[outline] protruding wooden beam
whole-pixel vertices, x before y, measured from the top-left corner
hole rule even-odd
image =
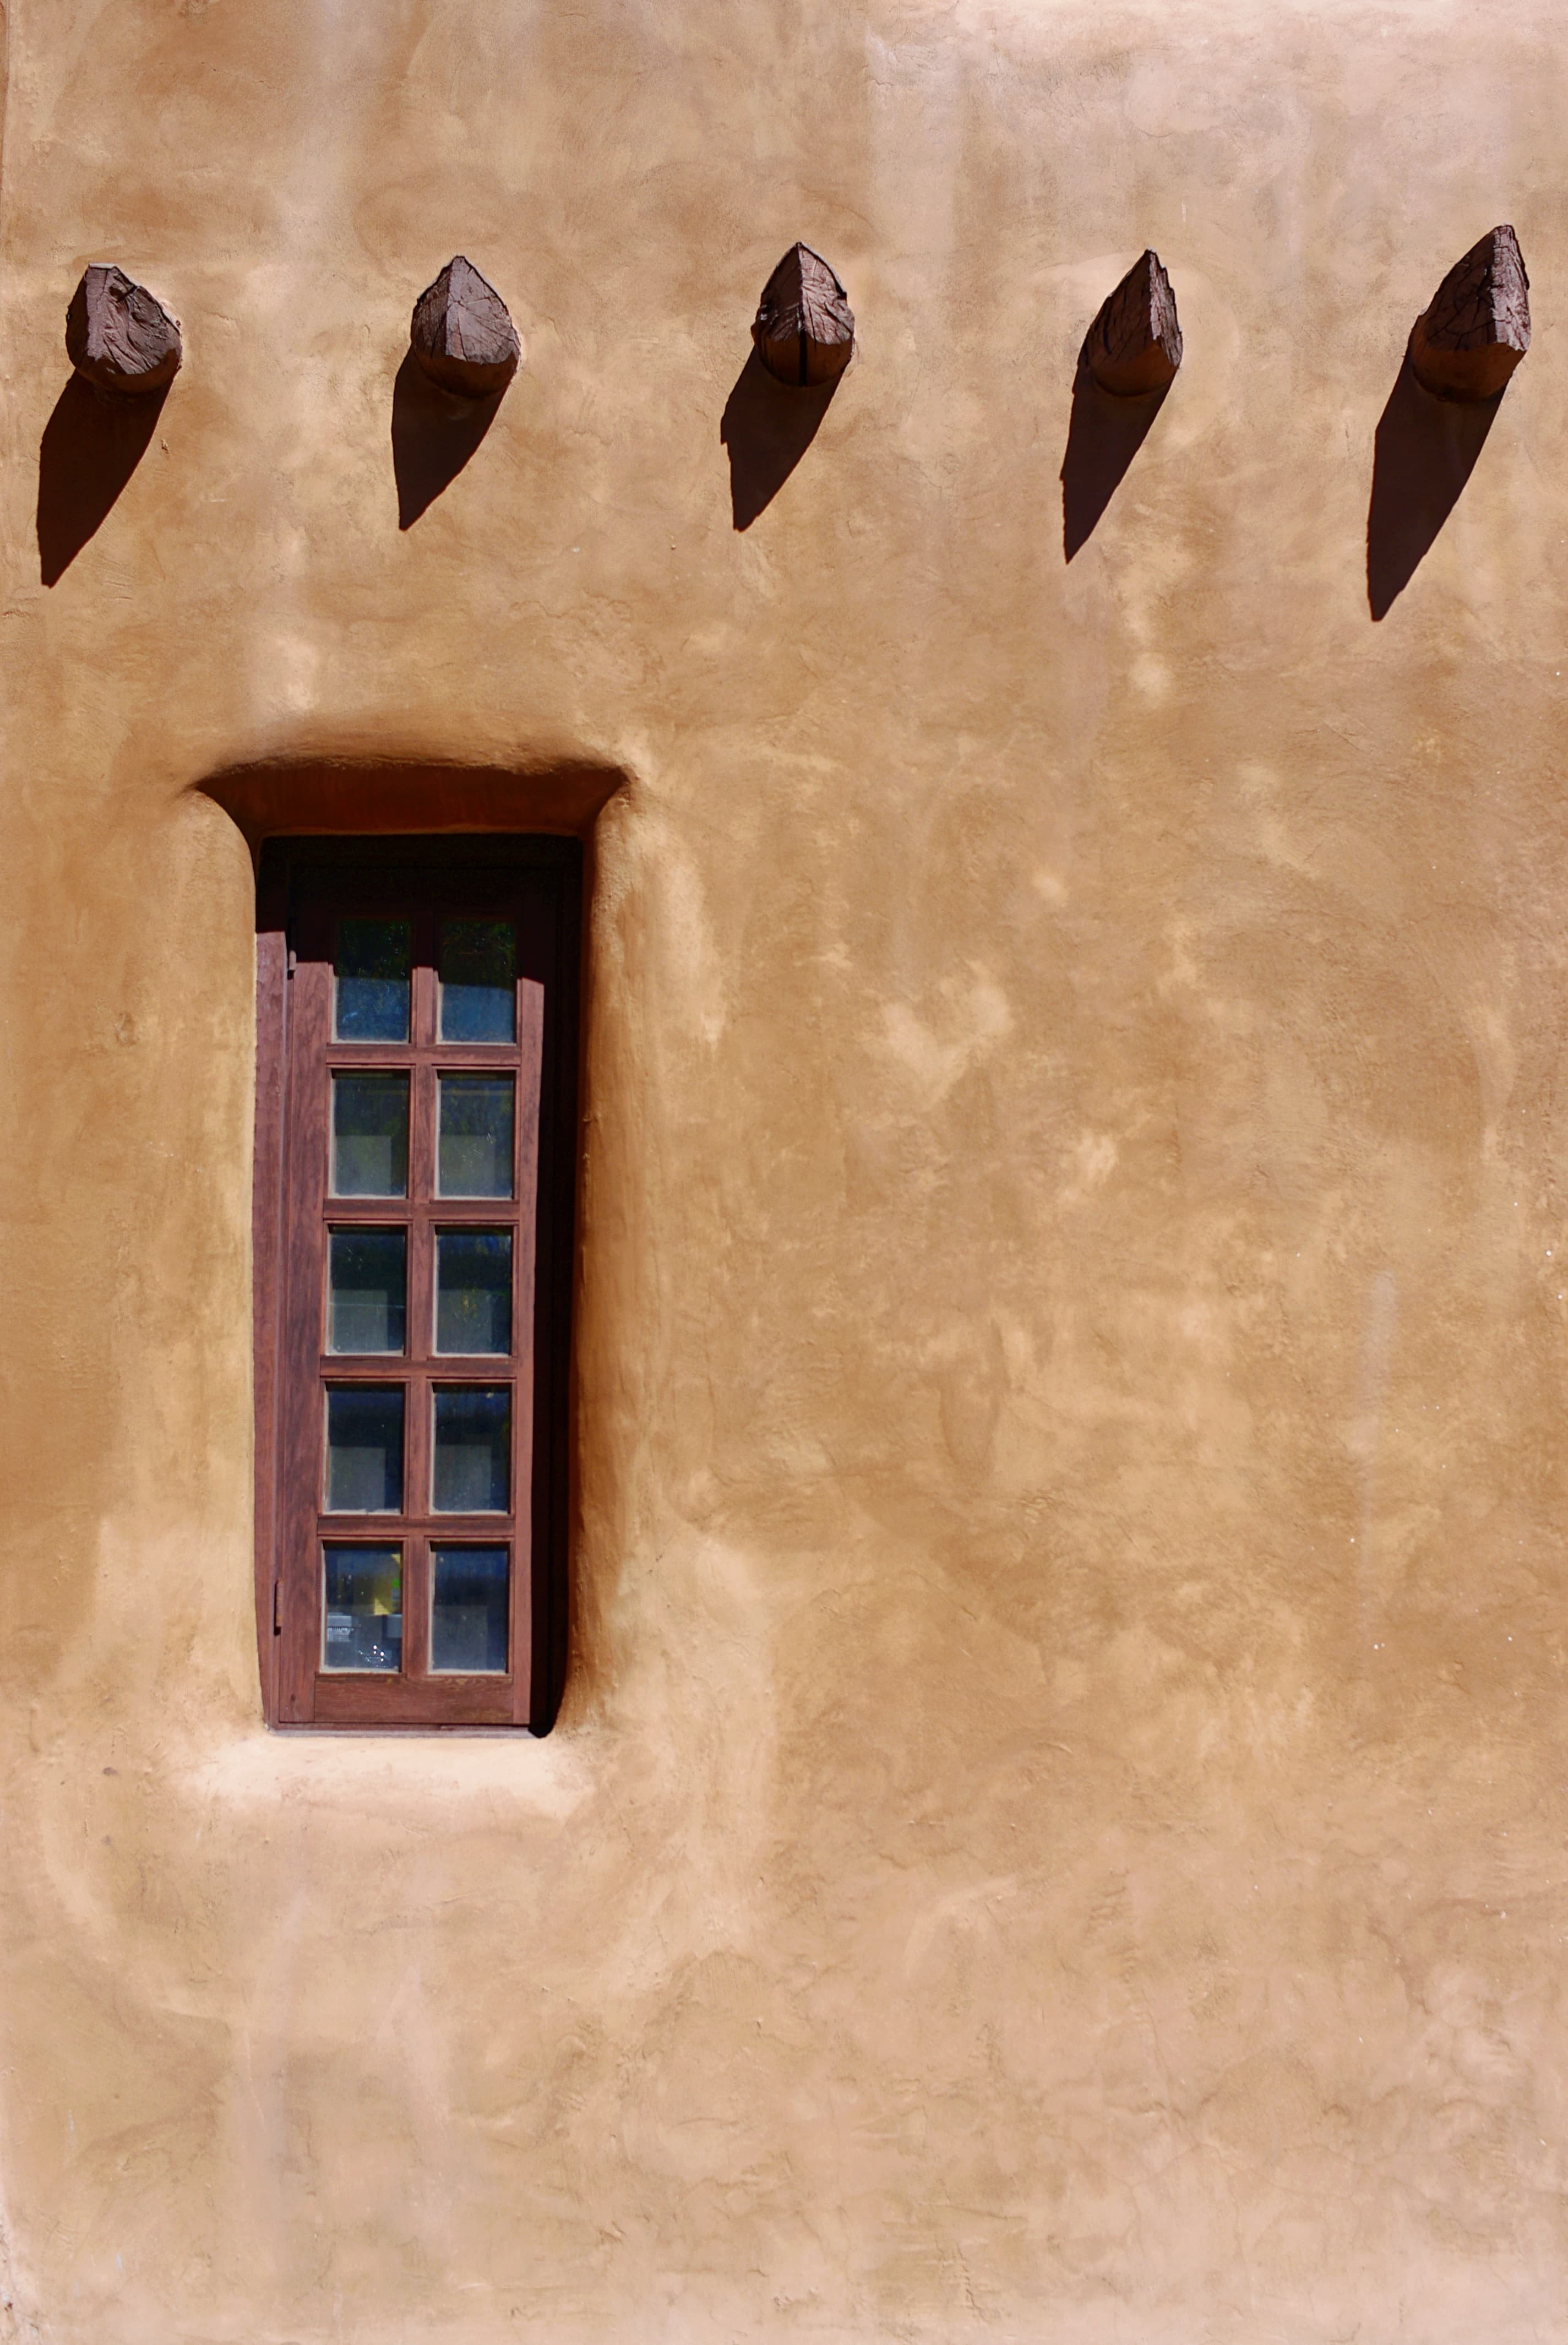
[[[420,366],[433,381],[447,390],[475,400],[503,391],[522,360],[522,344],[502,299],[464,256],[455,256],[420,297],[412,311],[410,345]]]
[[[1443,279],[1427,310],[1417,319],[1409,340],[1409,360],[1419,382],[1430,391],[1452,401],[1478,401],[1498,397],[1531,345],[1527,273],[1512,226],[1498,225],[1466,253]]]
[[[1086,338],[1081,356],[1100,388],[1117,397],[1148,396],[1168,391],[1182,360],[1183,342],[1171,281],[1152,248],[1145,251],[1103,304]]]
[[[113,264],[90,264],[73,295],[66,315],[66,351],[75,371],[98,390],[114,394],[135,396],[164,390],[180,367],[183,353],[179,325],[153,295]]]
[[[798,241],[782,258],[764,290],[751,333],[763,366],[779,381],[795,387],[817,387],[835,382],[847,366],[854,348],[855,322],[844,286],[827,262],[812,249]]]

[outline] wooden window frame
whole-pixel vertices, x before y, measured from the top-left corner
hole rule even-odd
[[[254,1210],[257,1621],[264,1711],[273,1727],[391,1730],[549,1727],[561,1695],[566,1636],[570,1317],[572,1285],[582,852],[578,840],[551,836],[445,835],[274,838],[260,848],[258,894],[258,1036]],[[330,1197],[326,1157],[331,1070],[409,1068],[411,1087],[409,1196],[398,1199]],[[435,1515],[429,1487],[429,1416],[436,1386],[511,1386],[511,1515]],[[404,1386],[404,1512],[331,1517],[324,1508],[324,1391],[329,1383]],[[517,1072],[513,1201],[439,1199],[434,1178],[436,1071],[505,1068]],[[431,1545],[501,1545],[511,1547],[511,1616],[506,1674],[430,1673],[427,1669]],[[435,932],[440,917],[510,916],[519,939],[516,1045],[440,1043],[436,1037]],[[410,1230],[404,1354],[341,1356],[327,1351],[327,1233],[333,1227],[394,1225]],[[397,1673],[335,1671],[322,1667],[322,1542],[402,1547],[402,1666]],[[513,1227],[512,1354],[459,1357],[435,1353],[430,1266],[437,1229]],[[332,1040],[330,936],[338,919],[400,915],[415,922],[410,1037],[407,1045]]]

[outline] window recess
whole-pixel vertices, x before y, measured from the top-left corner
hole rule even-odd
[[[272,841],[262,851],[258,900],[258,1017],[256,1211],[258,1618],[266,1714],[275,1726],[369,1728],[549,1725],[559,1693],[565,1634],[566,1408],[572,1227],[581,849],[569,839],[485,837]]]

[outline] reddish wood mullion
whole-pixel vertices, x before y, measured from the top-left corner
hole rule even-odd
[[[409,1045],[383,1042],[329,1041],[325,1045],[329,1067],[337,1071],[372,1071],[400,1069],[408,1063]],[[331,979],[329,971],[328,982],[330,987]]]
[[[435,1189],[436,1112],[436,1078],[428,1052],[416,1054],[411,1071],[410,1158],[410,1203],[411,1211],[427,1223]]]
[[[318,1513],[322,1499],[324,1389],[316,1367],[323,1347],[324,1234],[329,1107],[325,1044],[329,1020],[329,970],[300,954],[292,977],[286,1180],[288,1224],[281,1346],[284,1405],[278,1519],[282,1592],[279,1714],[293,1722],[309,1722],[320,1636],[320,1598]]]
[[[258,909],[257,946],[257,1100],[253,1145],[254,1370],[256,1406],[255,1500],[255,1594],[264,1715],[273,1724],[278,1716],[278,1626],[281,1617],[281,1589],[277,1586],[279,1549],[277,1502],[279,1485],[279,1283],[285,1260],[284,1095],[288,1062],[287,890],[279,886]]]
[[[430,1500],[430,1445],[429,1396],[430,1203],[434,1182],[434,1085],[427,1041],[431,1012],[432,974],[426,964],[416,969],[416,1041],[412,1079],[414,1100],[412,1128],[417,1138],[410,1183],[410,1248],[420,1264],[419,1276],[411,1281],[409,1338],[409,1406],[407,1477],[404,1503],[410,1518],[427,1515]],[[423,1672],[428,1664],[428,1636],[421,1620],[419,1640],[406,1644],[405,1667]],[[427,952],[429,921],[423,922]]]
[[[430,1423],[430,1376],[428,1366],[410,1366],[409,1379],[408,1423],[406,1426],[406,1472],[404,1504],[407,1518],[413,1522],[427,1518],[430,1511],[430,1483],[431,1441]]]
[[[539,1468],[535,1450],[538,1429],[533,1355],[538,1304],[540,1175],[539,1149],[547,1021],[553,1004],[551,924],[531,876],[521,877],[513,907],[518,942],[517,1033],[518,1046],[517,1152],[514,1178],[517,1227],[512,1340],[516,1372],[513,1399],[513,1502],[515,1531],[512,1544],[510,1632],[513,1720],[526,1725],[533,1710],[539,1587],[535,1514]]]
[[[356,1513],[334,1516],[323,1513],[319,1518],[320,1537],[331,1541],[388,1544],[407,1530],[412,1535],[433,1538],[438,1543],[499,1544],[502,1537],[511,1538],[511,1514],[440,1514],[426,1508],[405,1515]]]
[[[355,1225],[368,1228],[401,1226],[409,1219],[409,1202],[404,1198],[359,1195],[333,1196],[327,1193],[323,1200],[323,1223],[326,1228],[345,1228]],[[329,1070],[327,1081],[329,1092],[332,1077]]]
[[[433,1350],[434,1236],[432,1221],[428,1206],[420,1200],[410,1217],[407,1352],[410,1368],[427,1366]]]
[[[430,1557],[429,1533],[422,1526],[430,1507],[430,1445],[429,1384],[432,1271],[430,1205],[435,1187],[435,1085],[430,1065],[435,1014],[434,934],[429,906],[420,909],[416,933],[412,1036],[413,1048],[410,1198],[410,1381],[408,1481],[404,1502],[410,1519],[404,1623],[405,1680],[418,1687],[422,1703],[429,1704]]]
[[[518,1689],[516,1712],[520,1722],[531,1721],[542,1707],[541,1687],[549,1653],[547,1591],[541,1560],[548,1550],[548,1510],[541,1502],[548,1468],[548,1428],[541,1412],[541,1368],[538,1356],[540,1330],[548,1314],[550,1184],[540,1150],[550,1122],[547,1082],[558,978],[558,939],[551,896],[531,873],[523,881],[519,933],[526,939],[525,966],[541,988],[533,1112],[534,1141],[531,1209],[528,1218],[528,1285],[520,1302],[519,1354],[529,1362],[529,1481],[520,1505],[520,1554],[526,1553],[527,1569],[519,1571],[522,1629],[519,1647],[527,1656],[527,1672]]]
[[[513,1192],[515,1265],[512,1339],[511,1497],[513,1518],[509,1642],[514,1721],[526,1724],[530,1712],[533,1661],[534,1576],[532,1497],[534,1483],[534,1402],[532,1351],[537,1264],[538,1152],[542,1071],[545,999],[538,940],[528,904],[520,898],[515,909],[519,949],[516,1019],[517,1047]]]
[[[527,1339],[534,1375],[536,1446],[530,1505],[534,1639],[527,1716],[536,1728],[548,1729],[564,1675],[569,1625],[563,1578],[552,1559],[566,1553],[570,1537],[571,1486],[566,1356],[575,1267],[574,1236],[580,1142],[577,1112],[580,1040],[579,1008],[582,948],[580,858],[572,858],[562,871],[531,868],[522,883],[545,941],[546,1060],[541,1105],[537,1223],[541,1247],[535,1271],[535,1311]]]
[[[484,1228],[510,1226],[512,1211],[511,1202],[504,1198],[445,1198],[432,1200],[427,1213],[431,1228],[462,1224]]]
[[[428,1682],[430,1660],[430,1566],[428,1536],[410,1528],[404,1538],[403,1639],[403,1675],[407,1681]]]
[[[332,1064],[345,1069],[400,1067],[413,1061],[425,1064],[438,1058],[441,1066],[460,1071],[509,1071],[515,1060],[516,1045],[495,1043],[455,1043],[423,1046],[363,1041],[331,1041],[328,1046]]]

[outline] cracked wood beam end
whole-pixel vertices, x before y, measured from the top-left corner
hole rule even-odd
[[[1086,338],[1081,355],[1098,384],[1117,397],[1147,396],[1168,390],[1182,361],[1183,343],[1171,282],[1153,249],[1147,249],[1103,304]]]
[[[151,293],[114,264],[92,264],[85,270],[66,312],[66,351],[75,371],[96,389],[110,394],[137,396],[165,389],[179,368],[183,354],[179,325]]]
[[[522,360],[522,344],[502,299],[464,256],[455,256],[415,302],[410,325],[410,348],[420,367],[440,387],[473,400],[499,393],[509,384]]]
[[[797,242],[779,261],[764,290],[751,333],[763,366],[776,379],[794,387],[819,387],[835,381],[848,363],[854,346],[855,322],[843,285],[828,264],[812,249]]]
[[[1499,395],[1530,347],[1531,332],[1527,274],[1513,228],[1503,223],[1482,239],[1449,272],[1411,332],[1408,352],[1413,372],[1425,389],[1446,399],[1465,401],[1487,401]]]

